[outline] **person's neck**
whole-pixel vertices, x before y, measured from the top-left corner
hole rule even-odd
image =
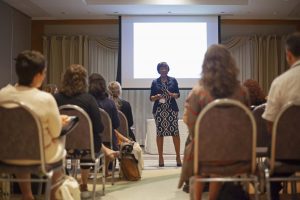
[[[164,82],[168,81],[167,80],[167,76],[163,76],[165,77],[161,77],[161,81]]]
[[[290,68],[292,68],[296,66],[300,66],[300,58],[296,59],[291,63]]]
[[[16,82],[15,87],[23,87],[32,88],[32,86],[30,85],[24,85],[17,83]]]

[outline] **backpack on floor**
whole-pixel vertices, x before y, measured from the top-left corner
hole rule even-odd
[[[125,179],[131,181],[136,181],[141,179],[141,174],[138,166],[139,164],[139,162],[135,157],[133,153],[133,148],[134,142],[132,143],[123,143],[121,144],[120,153],[120,172],[124,178]]]

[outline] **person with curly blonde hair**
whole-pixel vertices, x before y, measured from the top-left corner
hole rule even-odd
[[[119,82],[115,81],[111,81],[108,85],[108,92],[110,96],[110,98],[114,101],[117,108],[119,110],[126,116],[128,123],[129,136],[133,141],[137,141],[136,140],[135,136],[131,128],[133,125],[133,118],[131,106],[129,102],[121,98],[122,90],[122,88]]]

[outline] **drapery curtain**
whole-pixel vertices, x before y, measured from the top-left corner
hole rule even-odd
[[[67,67],[71,64],[80,64],[84,66],[88,66],[88,36],[78,36],[43,36],[43,53],[45,56],[47,61],[48,69],[47,79],[47,83],[52,83],[58,85],[60,85],[62,74]]]
[[[118,57],[118,49],[119,43],[117,39],[107,38],[89,38],[89,66],[87,66],[89,74],[94,73],[98,73],[105,77],[106,80],[108,84],[108,82],[116,80],[117,71]]]
[[[118,46],[118,40],[109,38],[101,38],[86,36],[44,36],[43,41],[44,53],[48,61],[48,83],[53,83],[59,85],[62,73],[69,64],[76,63],[83,64],[87,69],[89,74],[94,73],[99,73],[103,75],[107,82],[115,80],[117,72]],[[285,59],[284,44],[286,36],[281,36],[270,35],[266,36],[252,36],[234,37],[222,42],[232,53],[240,70],[239,80],[242,82],[250,78],[258,81],[266,93],[268,90],[273,79],[287,69]],[[146,132],[146,123],[147,119],[152,118],[152,102],[149,101],[150,89],[146,90],[123,90],[122,96],[125,100],[129,101],[132,107],[134,121],[134,125],[137,141],[141,144],[145,144]],[[190,90],[181,90],[181,96],[177,101],[179,108],[179,119],[183,116],[184,102]]]
[[[286,36],[267,35],[268,36],[257,36],[256,35],[252,36],[234,37],[223,42],[224,45],[230,50],[234,57],[240,70],[239,78],[241,82],[245,81],[247,79],[253,79],[258,81],[265,92],[267,93],[274,78],[281,74],[287,69],[285,59],[285,48],[284,44],[285,42]]]

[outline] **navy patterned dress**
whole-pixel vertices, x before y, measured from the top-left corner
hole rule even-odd
[[[153,113],[156,125],[157,132],[157,136],[177,136],[179,135],[178,124],[178,107],[176,102],[175,99],[169,96],[167,91],[174,93],[174,92],[179,94],[178,85],[176,79],[170,77],[167,82],[161,82],[159,78],[155,83],[152,83],[151,91],[151,95],[160,94],[164,97],[160,100],[157,100],[154,104]],[[157,92],[154,91],[156,90]]]

